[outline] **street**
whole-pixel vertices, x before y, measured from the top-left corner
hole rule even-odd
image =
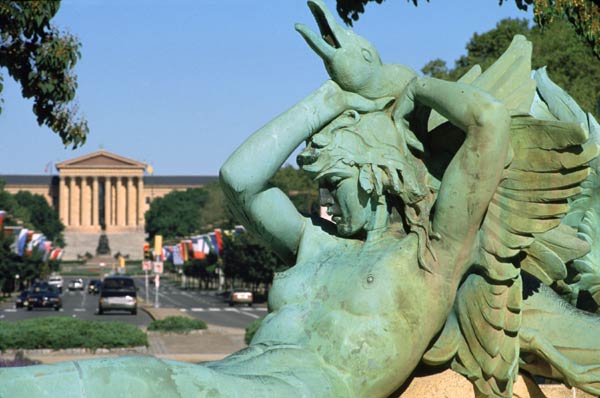
[[[264,317],[268,311],[265,306],[256,306],[251,307],[241,306],[230,307],[223,299],[212,292],[207,292],[196,290],[183,290],[169,282],[162,282],[158,292],[158,303],[160,307],[171,307],[211,324],[230,327],[243,328],[256,319]],[[25,308],[17,309],[13,306],[6,308],[0,309],[0,320],[6,320],[11,321],[46,316],[70,316],[86,320],[122,321],[139,326],[147,326],[152,320],[145,311],[140,311],[135,315],[119,311],[109,312],[102,315],[97,315],[98,295],[87,294],[87,283],[90,278],[83,278],[86,289],[79,291],[69,291],[66,287],[73,277],[65,277],[62,297],[63,307],[59,312],[49,309],[36,309],[29,311]],[[138,299],[140,304],[148,298],[149,304],[154,305],[156,294],[154,285],[149,285],[148,294],[146,294],[144,277],[134,277],[138,289]]]

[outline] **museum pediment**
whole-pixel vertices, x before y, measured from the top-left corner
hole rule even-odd
[[[129,168],[136,169],[145,168],[146,164],[130,159],[105,151],[98,151],[93,153],[89,154],[59,163],[56,165],[57,169],[86,168]]]

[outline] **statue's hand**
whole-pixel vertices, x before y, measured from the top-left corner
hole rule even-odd
[[[393,117],[396,123],[402,121],[406,122],[407,116],[414,110],[415,106],[415,94],[416,90],[417,78],[414,78],[407,84],[404,90],[398,99],[394,112]]]
[[[329,80],[323,85],[327,87],[328,92],[332,93],[329,99],[330,101],[334,102],[334,108],[341,112],[351,109],[355,110],[361,113],[365,113],[377,111],[384,109],[392,102],[394,101],[394,97],[385,97],[373,100],[374,99],[369,99],[355,93],[343,90],[338,84],[331,80]]]

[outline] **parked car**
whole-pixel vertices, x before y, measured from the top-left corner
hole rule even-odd
[[[59,311],[62,306],[62,301],[56,287],[45,282],[33,284],[27,296],[27,310],[30,311],[34,308],[52,308],[56,311]]]
[[[83,290],[84,288],[84,284],[82,279],[81,278],[77,278],[70,281],[69,280],[68,286],[68,290]]]
[[[87,288],[87,292],[90,294],[98,294],[100,291],[102,284],[103,283],[99,280],[97,279],[93,279],[89,281]]]
[[[29,291],[25,289],[22,289],[18,295],[15,300],[15,304],[16,308],[22,308],[27,305],[27,298]]]
[[[233,306],[238,303],[243,304],[247,304],[248,306],[252,306],[253,300],[253,294],[250,290],[246,289],[233,289],[229,294],[227,299],[229,306]]]
[[[112,310],[122,310],[131,312],[133,315],[137,314],[137,289],[134,281],[131,277],[125,276],[112,276],[104,278],[101,286],[98,309],[98,314],[102,315],[104,312]]]
[[[48,280],[48,284],[57,288],[59,293],[62,293],[64,283],[63,278],[59,275],[51,275]]]

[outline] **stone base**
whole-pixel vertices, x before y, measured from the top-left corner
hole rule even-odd
[[[472,384],[467,379],[451,370],[448,370],[442,373],[424,377],[415,378],[409,386],[398,398],[474,398],[475,396]],[[513,388],[513,398],[593,398],[593,396],[576,389],[570,389],[561,384],[549,384],[537,385],[531,379],[522,377],[520,374],[519,377]]]
[[[129,260],[139,260],[143,259],[143,247],[146,235],[143,231],[124,231],[115,232],[107,231],[106,234],[108,238],[111,252],[111,256],[102,256],[114,260],[114,255],[120,253],[125,256],[129,255]],[[93,256],[95,255],[101,233],[102,232],[65,231],[64,235],[66,245],[62,259],[69,261],[78,260],[78,256],[84,256],[87,252]]]

